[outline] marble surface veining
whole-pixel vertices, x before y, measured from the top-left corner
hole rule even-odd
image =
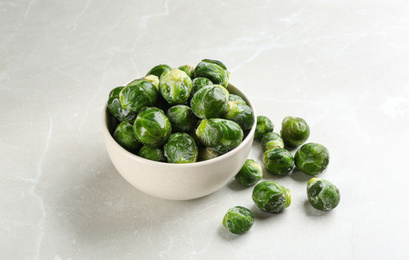
[[[165,0],[143,1],[98,1],[0,0],[0,259],[297,259],[407,259],[409,255],[409,203],[407,159],[409,124],[409,7],[407,1],[365,0],[320,1],[316,0],[260,1],[195,1]],[[232,75],[230,81],[249,95],[255,104],[258,114],[270,117],[279,132],[281,120],[288,115],[303,117],[311,127],[310,141],[324,144],[330,150],[331,158],[328,170],[320,176],[331,181],[341,190],[341,204],[331,212],[320,212],[307,205],[305,189],[309,177],[297,171],[278,179],[264,170],[264,180],[274,180],[292,190],[292,205],[281,214],[272,215],[260,212],[251,201],[251,188],[242,188],[233,180],[214,194],[192,201],[168,201],[146,195],[132,187],[119,175],[110,161],[103,142],[101,127],[102,108],[110,90],[144,74],[155,65],[163,63],[176,67],[186,64],[196,65],[203,57],[224,61]],[[236,204],[252,209],[256,219],[252,228],[246,235],[239,236],[229,233],[221,224],[224,213]],[[249,157],[262,163],[260,143],[254,143]]]

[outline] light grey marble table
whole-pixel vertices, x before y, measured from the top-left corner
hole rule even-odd
[[[128,1],[99,1],[1,0],[0,9],[0,259],[386,259],[409,259],[409,173],[407,168],[409,125],[409,5],[406,1],[367,0],[339,1],[290,0],[286,1]],[[154,198],[135,189],[120,176],[110,161],[103,142],[101,128],[102,108],[111,89],[144,74],[155,65],[165,63],[175,67],[186,64],[196,65],[203,57],[224,61],[232,75],[230,81],[249,95],[256,105],[257,114],[270,117],[279,132],[282,119],[288,115],[303,117],[311,127],[310,142],[323,143],[331,152],[331,161],[327,171],[320,176],[331,181],[341,190],[341,203],[334,211],[322,213],[311,208],[306,201],[306,184],[310,177],[297,172],[279,179],[265,171],[264,180],[274,180],[292,190],[292,205],[281,214],[271,215],[256,210],[251,198],[252,188],[243,189],[233,180],[220,190],[206,197],[189,201],[171,201]],[[249,232],[241,236],[231,234],[221,224],[225,211],[236,205],[248,207],[255,213],[255,223]],[[262,155],[259,143],[254,143],[249,157],[261,163]]]

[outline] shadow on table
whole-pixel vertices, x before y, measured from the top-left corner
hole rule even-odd
[[[247,187],[242,185],[237,181],[233,178],[227,185],[228,188],[235,191],[241,191],[251,189],[251,187]]]
[[[140,236],[147,240],[146,235],[155,232],[155,236],[163,235],[162,231],[164,226],[168,229],[172,228],[171,223],[186,218],[186,208],[194,204],[190,201],[169,201],[150,196],[136,189],[123,179],[114,167],[105,150],[94,153],[83,151],[75,158],[87,158],[86,161],[78,161],[76,168],[82,172],[63,177],[56,185],[60,186],[61,192],[56,196],[48,198],[46,202],[46,208],[50,207],[55,212],[49,214],[56,216],[54,222],[57,222],[59,232],[63,232],[79,243],[92,244],[116,240],[134,239]],[[194,201],[203,201],[208,199],[205,197]]]
[[[312,178],[314,177],[309,175],[308,175],[300,171],[300,170],[296,168],[295,167],[289,175],[292,179],[298,182],[305,183],[307,186],[308,181]]]
[[[331,215],[331,211],[324,211],[316,209],[313,207],[311,205],[308,200],[307,198],[304,202],[304,210],[306,215],[310,217],[326,217]]]

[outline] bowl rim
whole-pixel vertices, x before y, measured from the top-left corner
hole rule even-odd
[[[108,118],[107,114],[109,113],[106,100],[103,108],[102,119],[102,126],[103,134],[108,138],[109,142],[114,143],[117,149],[119,149],[134,160],[139,161],[142,163],[149,163],[153,165],[162,166],[166,166],[174,168],[194,168],[199,166],[203,166],[217,162],[225,159],[234,155],[240,151],[242,147],[246,146],[248,143],[253,141],[256,127],[257,123],[257,116],[256,111],[253,104],[249,98],[238,88],[234,84],[229,83],[227,89],[233,87],[236,92],[239,92],[239,94],[253,110],[254,119],[255,119],[252,127],[247,135],[239,145],[230,151],[226,153],[216,157],[208,160],[195,162],[191,163],[184,163],[180,164],[176,163],[160,162],[147,159],[139,156],[128,151],[117,143],[111,134],[108,128]],[[233,93],[231,94],[237,94]]]

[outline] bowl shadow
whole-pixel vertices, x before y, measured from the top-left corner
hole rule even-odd
[[[130,185],[117,171],[110,160],[105,150],[101,150],[100,154],[88,155],[88,151],[83,151],[83,158],[89,158],[86,165],[82,170],[82,178],[67,184],[62,181],[57,184],[65,191],[57,196],[48,198],[46,207],[54,208],[58,205],[58,213],[53,214],[64,216],[56,220],[64,233],[68,234],[79,243],[92,244],[98,244],[102,241],[112,241],[135,237],[135,233],[149,233],[153,224],[156,230],[160,230],[165,225],[184,217],[186,207],[195,202],[208,199],[207,197],[184,201],[160,199],[146,194]]]

